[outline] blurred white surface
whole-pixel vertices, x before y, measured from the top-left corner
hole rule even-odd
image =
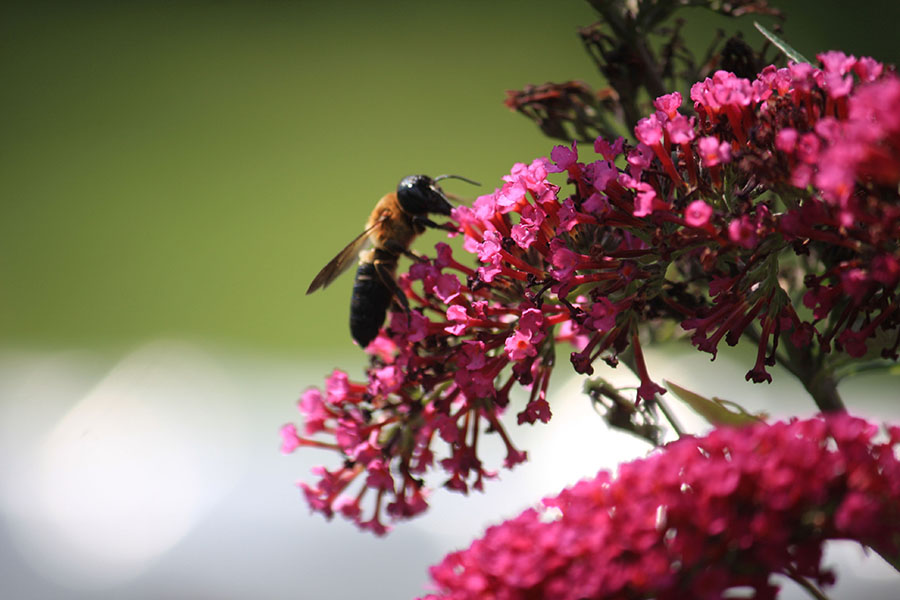
[[[0,353],[0,595],[4,598],[355,598],[413,598],[425,592],[427,569],[449,551],[464,546],[486,526],[508,517],[580,478],[646,453],[650,447],[635,438],[609,431],[581,393],[581,380],[567,378],[566,364],[560,365],[550,396],[553,417],[549,425],[508,426],[518,448],[528,450],[530,461],[486,484],[486,493],[464,497],[436,489],[426,516],[398,526],[384,539],[375,538],[339,521],[328,523],[309,512],[294,482],[308,478],[311,465],[335,463],[335,455],[317,450],[298,451],[286,458],[279,453],[278,427],[300,417],[293,404],[305,386],[319,385],[335,365],[238,355],[179,342],[154,342],[112,363],[81,353]],[[785,373],[776,373],[774,386],[734,385],[748,368],[720,356],[714,364],[699,354],[647,353],[651,371],[657,380],[669,379],[703,394],[725,397],[755,411],[766,410],[777,417],[814,414],[813,405]],[[826,556],[838,568],[839,584],[831,597],[864,589],[868,598],[891,598],[897,574],[851,544],[834,544]],[[896,397],[888,380],[870,378],[847,387],[845,397],[859,396],[862,414],[897,420]],[[496,443],[483,448],[489,469],[502,463],[503,449]],[[681,409],[678,415],[688,430],[701,431],[702,422]],[[787,585],[783,598],[804,598],[804,593]]]
[[[21,469],[22,480],[12,487],[6,503],[11,514],[23,517],[11,522],[11,531],[28,562],[37,570],[64,584],[87,588],[108,587],[131,579],[181,540],[238,479],[247,463],[241,451],[245,425],[235,391],[221,369],[200,351],[182,344],[156,343],[129,355],[53,422],[32,448],[19,454],[28,467]],[[12,395],[40,396],[40,388],[56,375],[44,365],[38,365],[29,381],[39,389],[21,389]],[[20,421],[10,414],[4,423],[15,424]],[[216,428],[206,426],[214,419]]]

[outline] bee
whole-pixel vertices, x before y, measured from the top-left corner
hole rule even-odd
[[[410,250],[411,242],[428,227],[456,232],[455,227],[448,223],[439,224],[429,219],[428,214],[450,215],[452,206],[437,181],[448,178],[460,179],[474,185],[478,183],[457,175],[442,175],[434,178],[424,175],[412,175],[401,179],[396,191],[385,195],[379,200],[369,218],[364,231],[335,256],[313,279],[306,293],[309,294],[328,285],[349,267],[354,257],[358,255],[359,261],[351,298],[350,317],[351,336],[364,349],[377,335],[384,322],[388,308],[394,299],[410,315],[410,308],[407,298],[395,280],[395,274],[400,256],[404,255],[416,260],[420,258]]]

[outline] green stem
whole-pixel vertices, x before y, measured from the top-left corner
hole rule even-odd
[[[656,398],[656,403],[663,415],[669,423],[679,438],[684,436],[685,432],[674,415],[668,408],[665,402],[657,395]]]
[[[824,365],[822,355],[814,357],[810,346],[798,347],[793,344],[788,336],[783,336],[783,345],[788,355],[789,369],[798,379],[811,396],[819,409],[824,413],[829,413],[845,411],[845,407],[837,389],[837,381],[831,369]]]
[[[823,368],[820,368],[808,373],[804,373],[805,377],[801,378],[801,382],[813,398],[816,404],[823,413],[846,411],[846,409],[837,389],[837,382],[831,372]]]

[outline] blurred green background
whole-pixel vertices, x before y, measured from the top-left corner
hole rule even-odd
[[[551,145],[532,124],[502,106],[504,91],[531,83],[578,78],[601,85],[574,32],[594,19],[586,1],[487,2],[27,2],[4,6],[0,29],[0,345],[39,347],[74,346],[116,351],[159,336],[174,336],[281,353],[353,351],[345,329],[351,274],[326,291],[307,298],[303,293],[315,272],[360,229],[373,203],[405,174],[455,172],[482,181],[489,192],[513,163],[548,154]],[[789,15],[785,36],[809,56],[827,47],[893,61],[898,59],[895,31],[899,10],[896,2],[782,2]],[[731,23],[691,11],[688,29],[702,48],[714,27]],[[448,183],[448,189],[472,196],[466,184]],[[756,40],[747,19],[741,25]]]

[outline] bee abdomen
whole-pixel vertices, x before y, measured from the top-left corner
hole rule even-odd
[[[356,275],[351,298],[350,321],[351,336],[364,349],[377,335],[384,322],[387,310],[392,300],[392,292],[383,282],[378,274],[374,263],[364,262],[359,265]]]

